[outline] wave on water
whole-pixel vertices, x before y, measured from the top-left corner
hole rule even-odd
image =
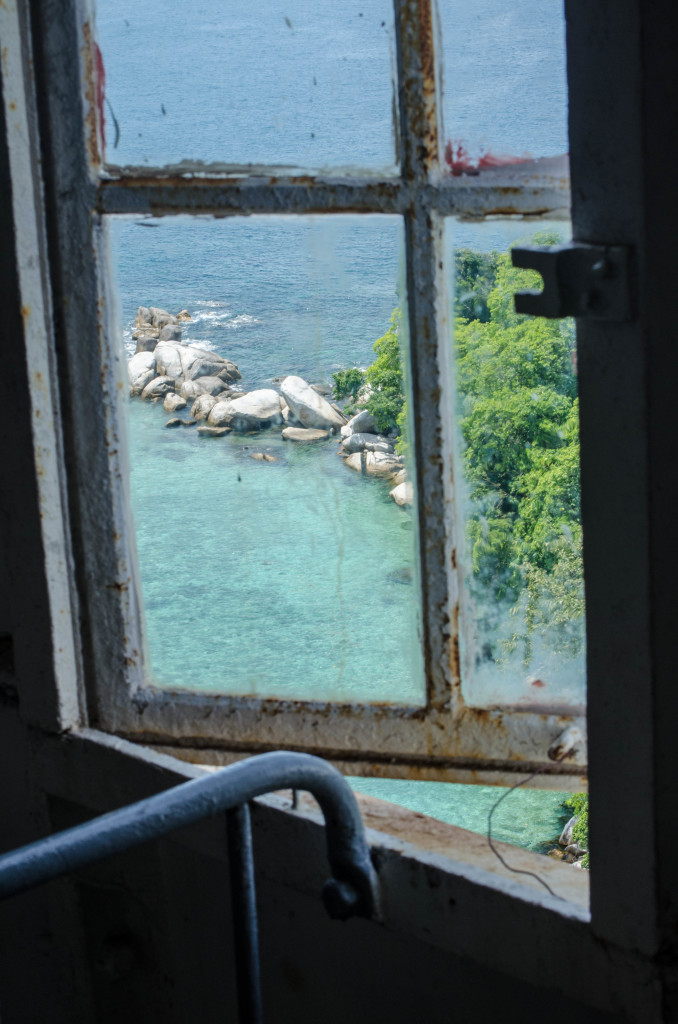
[[[224,327],[231,329],[236,329],[244,326],[248,326],[262,323],[260,319],[248,314],[240,314],[223,324]]]

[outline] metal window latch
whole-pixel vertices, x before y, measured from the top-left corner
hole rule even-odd
[[[516,247],[511,250],[514,267],[537,270],[544,280],[543,291],[524,291],[515,293],[515,308],[517,313],[553,318],[571,316],[621,322],[632,319],[632,308],[630,290],[630,251],[629,247],[585,244],[574,242],[564,245],[541,247]]]

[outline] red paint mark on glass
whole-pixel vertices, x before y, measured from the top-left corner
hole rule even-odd
[[[530,681],[530,686],[540,689],[546,687],[547,684],[542,681],[542,680],[537,678]]]
[[[499,155],[480,149],[476,155],[471,154],[466,143],[461,140],[448,140],[444,154],[444,161],[452,175],[457,176],[464,174],[476,174],[485,169],[508,166],[524,163],[532,159],[531,155],[526,153],[521,156],[505,155]]]
[[[105,69],[102,54],[98,44],[94,42],[95,87],[96,91],[96,103],[101,137],[102,151],[105,151],[105,119],[104,112],[105,90]]]

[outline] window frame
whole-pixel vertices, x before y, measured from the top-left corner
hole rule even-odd
[[[579,323],[578,335],[581,374],[582,486],[586,555],[591,811],[590,836],[595,851],[590,923],[568,919],[568,908],[543,899],[538,907],[517,883],[501,892],[475,874],[467,880],[450,864],[432,879],[430,858],[416,855],[417,881],[401,873],[397,885],[419,887],[426,901],[414,923],[403,910],[404,927],[430,941],[430,920],[440,921],[444,947],[541,984],[548,984],[636,1021],[657,1020],[675,1004],[676,890],[674,860],[678,779],[672,765],[678,696],[673,658],[676,552],[665,546],[676,508],[675,412],[672,384],[678,376],[677,327],[667,319],[666,278],[678,260],[665,223],[678,220],[671,140],[666,137],[664,109],[678,107],[673,24],[667,2],[564,0],[567,15],[573,229],[578,241],[628,245],[634,252],[637,318],[628,324]],[[82,682],[101,670],[103,683],[130,678],[124,656],[135,657],[134,637],[106,665],[104,639],[94,650],[91,618],[101,616],[120,639],[131,596],[119,584],[114,509],[123,516],[124,466],[118,442],[119,422],[96,422],[95,481],[104,494],[80,503],[80,489],[93,491],[86,457],[74,440],[76,418],[60,399],[76,360],[67,342],[79,329],[91,329],[101,348],[88,363],[89,378],[116,389],[121,375],[109,368],[114,355],[100,318],[92,275],[81,278],[78,245],[96,253],[102,234],[89,215],[96,206],[97,183],[72,160],[83,140],[80,116],[72,137],[50,138],[51,125],[74,126],[62,112],[81,108],[81,76],[62,56],[79,48],[77,8],[67,0],[7,0],[0,8],[9,169],[0,166],[3,179],[12,177],[13,213],[3,195],[0,210],[11,222],[18,266],[2,283],[26,353],[26,392],[31,405],[35,461],[22,459],[26,446],[10,450],[17,493],[1,496],[14,509],[7,547],[15,566],[15,654],[20,716],[29,727],[42,786],[59,783],[66,795],[90,785],[91,764],[104,765],[109,806],[134,797],[118,782],[130,765],[159,765],[160,786],[198,770],[98,731],[97,704]],[[36,548],[45,552],[45,581],[22,581],[22,553],[34,560]],[[491,209],[492,191],[467,196],[469,211]],[[449,892],[467,916],[442,919],[441,907]],[[76,228],[65,236],[58,230],[62,202]],[[31,353],[41,356],[43,381],[28,373]],[[107,572],[99,587],[89,575],[98,567]],[[103,551],[91,551],[90,539],[107,538]],[[50,429],[40,434],[37,411],[49,419]],[[282,182],[288,192],[307,189],[306,183]],[[46,93],[47,80],[60,82],[57,93]],[[405,864],[398,849],[392,862]]]
[[[457,178],[444,177],[439,168],[440,83],[434,62],[436,43],[434,13],[429,0],[395,0],[400,173],[384,177],[281,173],[278,168],[214,169],[112,168],[102,164],[92,17],[86,0],[46,0],[31,7],[40,101],[38,108],[48,215],[47,226],[62,423],[67,460],[62,475],[68,493],[79,617],[80,685],[89,724],[131,739],[222,763],[245,753],[281,747],[318,753],[356,773],[471,782],[513,783],[538,770],[537,784],[568,790],[586,787],[586,740],[564,763],[553,763],[547,751],[571,724],[586,736],[584,709],[554,706],[479,708],[466,706],[461,690],[457,636],[459,579],[454,557],[456,523],[452,477],[454,448],[448,311],[443,230],[446,216],[479,218],[503,214],[543,219],[563,216],[570,201],[564,161],[554,159]],[[133,531],[129,515],[125,445],[125,375],[117,342],[106,217],[115,214],[213,213],[217,215],[342,213],[399,213],[405,224],[414,450],[428,457],[416,457],[426,690],[426,707],[252,698],[160,690],[145,685],[142,628]],[[94,411],[88,396],[103,386],[105,401]]]

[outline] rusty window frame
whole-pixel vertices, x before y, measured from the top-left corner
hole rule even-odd
[[[454,519],[448,320],[443,229],[445,217],[476,218],[504,215],[551,219],[565,216],[570,205],[567,161],[551,160],[490,171],[478,177],[447,178],[439,172],[439,80],[435,64],[436,28],[431,0],[394,0],[399,108],[399,173],[385,177],[292,173],[276,167],[113,168],[102,164],[92,18],[86,0],[36,0],[31,9],[54,310],[54,329],[62,392],[62,425],[68,457],[66,475],[79,606],[79,638],[87,722],[106,731],[217,764],[248,752],[283,747],[322,754],[351,772],[468,782],[514,782],[539,769],[538,783],[562,789],[581,789],[587,765],[584,740],[566,763],[553,763],[547,752],[567,727],[574,725],[585,735],[584,709],[507,707],[482,709],[466,706],[461,693],[457,637],[457,578],[454,566]],[[154,690],[144,685],[134,537],[128,515],[123,370],[115,337],[106,217],[113,214],[302,214],[343,212],[400,214],[405,223],[411,371],[415,399],[412,426],[416,453],[425,665],[427,698],[425,707],[362,705],[221,696]],[[106,400],[94,414],[87,393],[103,386]],[[64,55],[78,52],[80,60],[64,61]]]

